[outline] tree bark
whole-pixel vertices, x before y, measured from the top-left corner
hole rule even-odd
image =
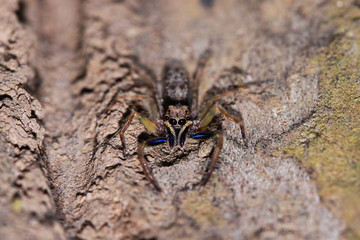
[[[0,210],[0,239],[272,239],[338,239],[345,229],[343,221],[322,202],[310,173],[297,161],[280,153],[287,143],[286,136],[307,121],[316,110],[319,94],[318,80],[319,70],[311,64],[311,59],[327,49],[335,35],[334,24],[325,17],[332,2],[307,0],[303,1],[237,1],[233,0],[177,1],[97,1],[53,1],[7,0],[0,7],[0,82],[0,151],[1,157],[0,200],[3,206]],[[241,113],[244,119],[249,148],[244,147],[239,125],[220,117],[211,127],[224,133],[224,145],[216,168],[209,182],[200,193],[197,185],[205,172],[213,146],[211,141],[200,142],[190,141],[184,151],[169,152],[165,147],[145,148],[146,157],[163,191],[158,193],[145,177],[137,157],[137,143],[147,130],[137,121],[132,122],[125,135],[128,156],[124,157],[118,131],[133,109],[150,115],[145,101],[137,101],[121,98],[107,111],[108,107],[116,96],[131,95],[152,95],[156,90],[143,79],[148,78],[157,86],[164,64],[171,59],[180,59],[192,74],[200,55],[208,48],[213,49],[213,56],[205,69],[200,86],[200,101],[202,107],[211,96],[226,91],[235,85],[248,84],[248,88],[221,100],[217,103],[236,115]]]
[[[33,66],[35,52],[32,47],[36,39],[34,32],[24,27],[20,22],[20,17],[16,14],[19,10],[19,1],[3,1],[0,7],[1,16],[0,21],[0,77],[0,160],[0,200],[1,204],[0,215],[0,239],[66,239],[65,231],[58,221],[56,215],[52,192],[47,177],[49,177],[46,166],[47,158],[44,144],[45,130],[41,122],[44,116],[44,112],[40,103],[28,90],[31,81],[36,81],[36,71]]]

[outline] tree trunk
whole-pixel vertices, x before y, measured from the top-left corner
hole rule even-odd
[[[321,79],[323,63],[313,64],[315,58],[330,49],[333,42],[347,36],[337,34],[338,26],[330,12],[342,8],[358,10],[358,3],[350,1],[339,2],[306,0],[238,1],[233,0],[139,1],[76,1],[72,0],[56,1],[4,0],[0,7],[0,127],[0,152],[1,156],[0,201],[0,239],[290,239],[336,239],[349,236],[346,231],[352,228],[339,212],[344,206],[340,199],[334,209],[329,204],[330,198],[321,201],[315,169],[303,162],[283,153],[296,134],[319,110],[318,103],[321,99]],[[122,97],[112,105],[116,96],[151,95],[158,90],[149,86],[147,79],[158,85],[163,66],[170,59],[180,59],[192,74],[201,54],[208,48],[212,49],[213,55],[206,67],[200,85],[200,105],[202,109],[210,97],[242,84],[250,86],[217,102],[235,116],[242,114],[249,146],[244,147],[239,126],[225,118],[219,117],[211,127],[220,130],[224,136],[224,145],[214,172],[208,183],[201,191],[197,185],[206,171],[213,146],[211,141],[189,141],[184,151],[170,152],[162,146],[145,149],[146,157],[163,191],[158,193],[146,178],[137,157],[137,146],[147,130],[135,119],[126,132],[127,157],[123,153],[118,131],[133,109],[150,116],[146,101],[137,101]],[[357,30],[351,39],[358,39]],[[360,234],[354,229],[351,234]]]

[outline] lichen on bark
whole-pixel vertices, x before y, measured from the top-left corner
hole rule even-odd
[[[284,151],[289,155],[293,155],[302,162],[317,182],[320,194],[325,203],[340,217],[344,220],[347,226],[347,236],[351,239],[358,239],[360,235],[360,177],[359,173],[360,169],[360,91],[359,83],[360,75],[359,69],[360,63],[360,30],[358,26],[360,15],[360,8],[350,1],[340,1],[329,7],[327,20],[336,23],[336,36],[325,52],[312,58],[310,71],[315,68],[320,70],[319,78],[320,98],[315,114],[291,136],[293,143]]]

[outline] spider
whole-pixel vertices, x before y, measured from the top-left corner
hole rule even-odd
[[[153,97],[143,95],[129,96],[117,96],[113,101],[109,108],[120,98],[129,98],[148,101],[153,118],[159,118],[155,122],[138,112],[134,111],[130,114],[125,123],[120,129],[119,133],[123,149],[124,156],[126,156],[126,144],[124,136],[127,129],[134,119],[138,119],[143,126],[153,135],[158,137],[150,141],[139,142],[138,147],[138,158],[146,177],[155,188],[156,190],[161,191],[161,187],[153,175],[144,155],[144,148],[162,144],[166,144],[170,150],[177,148],[183,150],[188,138],[199,140],[211,139],[215,143],[210,162],[204,175],[199,184],[205,186],[211,176],[223,145],[223,135],[218,131],[209,131],[207,128],[217,114],[221,114],[236,123],[239,124],[244,145],[247,146],[247,142],[243,120],[240,113],[239,118],[229,114],[223,107],[213,104],[218,100],[239,90],[237,89],[219,94],[210,99],[207,104],[203,113],[198,118],[198,87],[201,76],[206,65],[212,54],[211,50],[207,49],[200,57],[192,77],[191,78],[181,61],[174,60],[167,63],[163,69],[162,80],[162,97],[157,106]]]

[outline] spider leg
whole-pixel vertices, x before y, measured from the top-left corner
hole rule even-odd
[[[138,56],[131,54],[122,54],[117,51],[115,44],[115,40],[112,44],[112,49],[116,56],[120,58],[121,57],[130,59],[133,63],[129,65],[130,69],[134,71],[144,82],[147,85],[152,89],[154,97],[156,100],[157,104],[159,107],[160,113],[164,112],[163,111],[161,101],[161,96],[158,94],[161,94],[161,89],[158,83],[158,80],[156,76],[152,70],[148,67],[140,62]]]
[[[220,113],[226,117],[227,118],[240,125],[241,132],[242,138],[244,142],[244,145],[247,146],[247,140],[246,138],[244,125],[242,117],[240,113],[240,118],[238,118],[228,113],[226,110],[219,106],[215,106],[210,109],[207,110],[203,115],[204,115],[200,121],[198,127],[197,131],[200,132],[205,130],[211,122],[216,115]]]
[[[268,83],[268,81],[257,81],[253,82],[247,83],[237,87],[237,88],[214,96],[207,101],[208,102],[206,106],[203,114],[200,119],[204,118],[205,115],[209,110],[214,103],[215,102],[220,99],[232,94],[234,94],[243,90],[253,85],[260,86],[263,84]],[[246,92],[249,94],[258,94],[260,93],[254,92]],[[265,87],[261,90],[263,91],[269,87]]]
[[[154,146],[166,143],[167,140],[165,138],[161,138],[145,143],[146,142],[139,143],[138,148],[138,158],[142,167],[146,177],[155,188],[156,190],[160,192],[161,191],[161,187],[160,187],[152,173],[152,172],[145,158],[144,153],[144,148],[148,146]]]
[[[193,74],[193,87],[192,85],[193,91],[193,98],[194,104],[193,102],[194,109],[192,110],[197,116],[198,108],[198,91],[201,77],[202,77],[206,64],[212,55],[212,50],[209,48],[205,50],[200,57],[198,62],[194,73]]]
[[[112,100],[109,105],[104,111],[104,113],[106,113],[110,111],[110,110],[116,103],[118,101],[121,99],[126,99],[141,100],[145,100],[149,104],[151,115],[151,119],[153,119],[154,120],[159,118],[159,114],[158,109],[153,98],[149,96],[143,95],[119,95]]]
[[[192,136],[190,136],[194,139],[200,140],[207,139],[211,138],[213,141],[216,140],[216,146],[215,146],[213,154],[212,154],[210,163],[200,183],[204,187],[210,178],[214,170],[217,161],[221,150],[223,146],[223,137],[221,133],[220,132],[208,133],[204,132],[202,133],[198,133]]]
[[[208,112],[211,107],[213,104],[215,102],[220,99],[232,94],[234,94],[242,90],[248,86],[243,85],[245,86],[241,86],[233,90],[225,92],[225,93],[218,94],[211,98],[208,102],[203,113],[203,114],[200,119],[203,119]]]
[[[133,121],[134,117],[139,120],[142,125],[151,133],[156,135],[157,133],[157,125],[151,121],[143,115],[137,112],[133,112],[128,118],[126,122],[121,129],[119,133],[120,137],[123,147],[123,153],[125,157],[126,155],[126,145],[124,135],[125,132],[131,123]]]

